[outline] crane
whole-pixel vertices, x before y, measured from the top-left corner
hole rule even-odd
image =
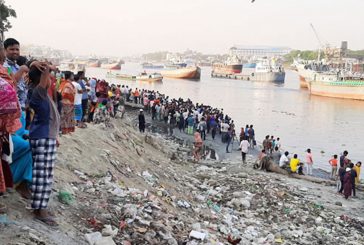
[[[319,62],[321,54],[321,49],[323,46],[323,45],[315,28],[311,22],[310,25],[317,39],[319,44],[318,56],[317,60],[318,59]]]

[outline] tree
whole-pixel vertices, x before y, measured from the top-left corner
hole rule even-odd
[[[0,41],[3,41],[4,39],[4,32],[8,31],[12,26],[9,20],[9,17],[13,17],[16,18],[16,11],[9,6],[6,5],[4,0],[0,0]]]

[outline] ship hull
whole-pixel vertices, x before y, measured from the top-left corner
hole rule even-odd
[[[300,88],[302,88],[307,89],[308,87],[308,83],[304,77],[300,75],[299,76],[300,84]]]
[[[160,72],[163,77],[171,78],[184,79],[199,80],[201,75],[201,69],[198,67],[186,67],[188,68],[183,68],[172,70],[165,70]]]
[[[252,74],[251,80],[254,81],[264,82],[268,82],[283,83],[285,80],[285,72],[264,72],[260,73],[256,73]]]
[[[213,73],[222,74],[237,74],[241,73],[243,66],[242,64],[227,65],[219,64],[214,64],[213,67]]]
[[[100,67],[100,63],[98,62],[93,62],[95,63],[90,63],[86,66],[96,68]]]
[[[119,63],[114,63],[110,64],[103,64],[102,63],[101,68],[105,69],[114,70],[120,70],[121,68],[121,64]]]
[[[364,83],[363,81],[359,82],[349,82],[351,81],[343,82],[329,82],[311,81],[313,82],[309,82],[309,88],[310,92],[312,95],[328,97],[335,98],[349,99],[356,100],[364,100]]]

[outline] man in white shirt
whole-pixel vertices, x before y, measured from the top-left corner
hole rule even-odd
[[[289,153],[287,150],[281,157],[279,161],[279,167],[284,168],[288,167],[289,165],[289,156],[288,158]]]
[[[82,120],[82,113],[83,115],[82,108],[82,97],[83,91],[81,85],[77,82],[78,80],[78,76],[75,76],[75,80],[77,80],[72,82],[72,83],[75,88],[75,98],[74,102],[75,114],[75,120],[77,124],[77,126],[82,127],[83,127]]]
[[[241,142],[240,144],[240,148],[242,153],[242,159],[243,163],[246,163],[246,155],[248,152],[248,150],[250,146],[250,144],[246,138],[245,136],[244,138]]]
[[[226,139],[226,135],[229,129],[229,124],[228,124],[224,122],[222,122],[221,125],[221,138],[223,143],[225,143]]]

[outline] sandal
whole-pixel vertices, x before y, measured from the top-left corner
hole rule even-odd
[[[58,225],[58,224],[51,216],[45,217],[36,216],[35,215],[34,220],[39,221],[40,221],[45,224],[51,227],[57,227]]]

